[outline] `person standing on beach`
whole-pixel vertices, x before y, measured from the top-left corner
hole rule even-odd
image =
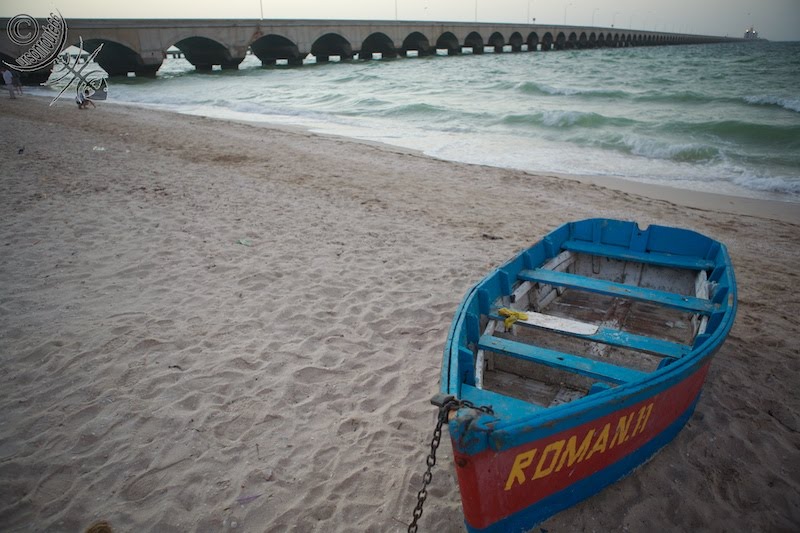
[[[5,85],[9,92],[11,99],[16,99],[14,86],[13,83],[13,76],[9,69],[2,67],[2,75]]]
[[[12,75],[12,84],[15,90],[21,95],[23,94],[23,88],[19,74],[19,73],[14,70],[9,69]]]

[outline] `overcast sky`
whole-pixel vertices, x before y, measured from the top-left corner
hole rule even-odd
[[[523,23],[530,17],[543,24],[569,24],[641,29],[719,35],[739,36],[752,24],[767,40],[800,40],[800,0],[357,0],[228,0],[213,2],[198,2],[193,0],[4,0],[0,4],[0,16],[10,17],[20,13],[43,17],[56,8],[67,18],[261,18],[277,18],[355,19],[412,20],[469,21],[479,21]]]

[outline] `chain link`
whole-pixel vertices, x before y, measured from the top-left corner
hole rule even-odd
[[[489,406],[476,407],[473,403],[466,400],[458,400],[451,396],[444,397],[436,396],[431,402],[439,406],[439,411],[436,425],[431,442],[431,449],[430,453],[426,459],[427,468],[423,476],[423,485],[417,496],[417,503],[413,512],[413,519],[408,528],[408,533],[416,533],[418,529],[417,523],[423,512],[423,506],[428,495],[427,488],[432,479],[432,469],[436,462],[436,452],[440,444],[441,440],[442,427],[447,420],[451,410],[456,410],[463,407],[474,409],[490,415],[494,414],[493,409]]]

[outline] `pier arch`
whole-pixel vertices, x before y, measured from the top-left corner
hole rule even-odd
[[[565,42],[565,47],[568,49],[574,49],[578,47],[578,37],[576,33],[574,32],[570,32],[569,36],[566,43]]]
[[[484,51],[484,42],[482,36],[477,32],[474,31],[467,35],[464,41],[464,46],[472,48],[474,54],[482,54]]]
[[[52,65],[47,65],[47,66],[35,71],[29,72],[23,72],[19,73],[20,79],[23,85],[34,85],[34,86],[42,84],[46,82],[50,76],[52,71]],[[0,60],[12,65],[16,64],[16,58],[4,52],[0,52]]]
[[[512,47],[512,51],[517,52],[522,51],[522,46],[524,42],[522,35],[518,32],[514,32],[510,37],[508,42]]]
[[[565,49],[566,45],[567,39],[566,35],[562,32],[559,32],[555,39],[554,48],[557,50],[561,50]]]
[[[583,49],[584,48],[588,48],[590,44],[589,38],[588,38],[586,33],[582,31],[578,39],[578,47]]]
[[[331,56],[339,56],[342,60],[352,58],[353,54],[352,47],[349,41],[340,35],[335,33],[328,33],[316,39],[311,48],[311,54],[315,56],[318,62],[327,62]]]
[[[102,44],[102,48],[95,59],[100,66],[110,77],[117,76],[127,76],[129,72],[134,72],[138,76],[154,77],[160,65],[146,65],[140,54],[135,51],[133,47],[113,40],[101,38],[94,38],[83,41],[83,48],[88,52],[95,52]],[[74,42],[73,46],[79,46],[79,42]]]
[[[413,32],[404,39],[402,46],[402,51],[405,55],[410,50],[415,50],[421,56],[430,54],[430,42],[426,36],[420,32]]]
[[[458,40],[454,34],[450,32],[444,32],[437,40],[436,45],[436,49],[448,49],[448,55],[454,55],[458,54],[459,50],[459,44]]]
[[[531,32],[528,37],[526,41],[528,45],[528,49],[531,51],[537,51],[539,43],[539,35],[535,32]]]
[[[397,50],[392,40],[385,34],[380,32],[379,32],[377,32],[370,35],[363,41],[359,57],[362,59],[370,59],[374,53],[381,53],[383,58],[393,58],[397,57]]]
[[[224,45],[217,41],[207,37],[197,36],[191,36],[174,43],[174,46],[182,51],[187,61],[194,65],[196,70],[201,71],[211,71],[214,65],[219,65],[224,69],[237,69],[244,57],[236,58],[232,56],[228,48]]]
[[[554,45],[554,39],[552,33],[546,32],[542,40],[542,44],[541,51],[549,51],[553,49]]]
[[[496,52],[502,52],[505,44],[505,40],[503,36],[500,32],[494,32],[490,37],[488,42],[488,46],[493,47]]]
[[[298,65],[302,63],[302,57],[297,44],[285,37],[273,34],[269,34],[261,37],[252,42],[250,46],[253,54],[257,56],[263,65],[268,65],[275,64],[278,59],[287,60],[291,64]]]
[[[3,52],[0,52],[0,61],[13,65],[17,59]]]

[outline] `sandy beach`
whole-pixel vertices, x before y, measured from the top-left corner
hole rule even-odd
[[[798,531],[800,518],[800,205],[645,189],[629,183],[612,188],[594,182],[440,161],[394,148],[308,133],[106,104],[81,112],[67,99],[48,108],[49,99],[0,97],[0,414],[0,531],[82,532],[96,520],[107,520],[117,532],[256,532],[405,531],[419,490],[436,414],[428,399],[437,391],[442,350],[453,313],[468,288],[496,266],[564,221],[602,216],[693,228],[727,243],[734,261],[740,293],[739,313],[730,337],[716,356],[695,415],[675,440],[635,474],[540,525],[549,533],[605,531]],[[464,531],[450,444],[443,444],[419,530],[443,533]]]

